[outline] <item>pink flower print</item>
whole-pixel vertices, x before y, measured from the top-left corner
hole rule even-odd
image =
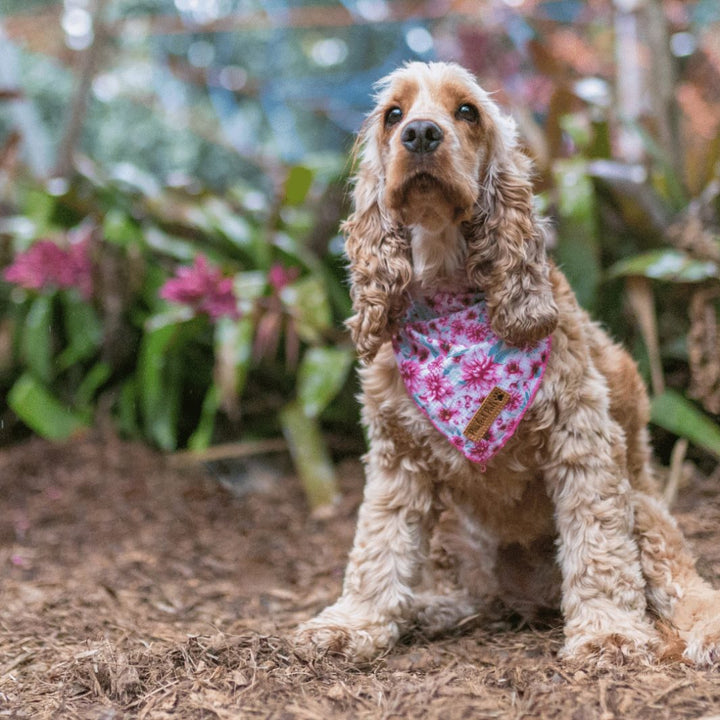
[[[465,384],[472,390],[481,390],[496,382],[496,372],[494,363],[489,357],[481,355],[467,360],[462,369],[462,378]]]
[[[438,417],[441,421],[446,422],[452,422],[455,418],[458,412],[451,408],[445,407],[441,407],[438,412]]]
[[[412,361],[405,361],[400,364],[400,373],[407,388],[412,392],[416,390],[420,380],[420,368],[418,364]]]
[[[233,283],[232,278],[224,278],[219,268],[210,266],[204,255],[198,255],[192,267],[182,267],[177,270],[175,277],[167,281],[160,291],[160,297],[174,303],[187,305],[194,309],[198,314],[207,314],[212,321],[224,317],[238,319],[240,315],[233,289]]]
[[[465,333],[466,323],[461,317],[456,317],[451,321],[450,326],[450,330],[455,336]]]
[[[520,364],[517,360],[512,360],[505,364],[505,367],[508,374],[513,375],[519,374],[522,372]]]
[[[510,396],[504,408],[505,411],[514,412],[520,409],[524,403],[524,400],[518,392],[510,392]]]
[[[435,402],[439,402],[452,395],[452,389],[447,380],[439,370],[433,370],[426,376],[425,381],[426,392],[424,397]]]
[[[487,336],[487,330],[482,323],[473,323],[466,326],[466,335],[469,341],[473,343],[480,343],[484,341]]]
[[[63,249],[51,240],[41,240],[36,242],[26,251],[18,254],[12,264],[6,268],[3,274],[4,279],[21,287],[34,290],[76,288],[84,299],[89,300],[92,295],[92,264],[89,251],[90,234],[85,232],[80,239],[69,243],[67,249]]]

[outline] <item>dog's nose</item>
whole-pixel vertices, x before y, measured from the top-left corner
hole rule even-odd
[[[402,132],[401,139],[403,145],[412,153],[423,154],[432,152],[439,146],[443,139],[443,133],[440,127],[434,122],[427,120],[416,120],[407,124]]]

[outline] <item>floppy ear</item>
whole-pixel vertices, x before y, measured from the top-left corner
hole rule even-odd
[[[546,254],[546,224],[537,218],[533,206],[531,160],[519,149],[515,136],[514,122],[498,114],[494,124],[495,136],[490,138],[490,156],[480,182],[481,188],[472,219],[464,226],[468,246],[467,270],[471,283],[485,291],[493,331],[510,344],[520,346],[534,342],[551,334],[557,325],[558,313],[549,278],[550,268]]]
[[[346,253],[350,261],[351,297],[355,314],[346,321],[361,360],[366,363],[372,360],[382,344],[390,339],[393,325],[405,312],[409,299],[405,292],[412,278],[410,242],[405,229],[392,222],[385,210],[382,196],[384,184],[382,168],[370,131],[374,120],[371,116],[358,141],[360,164],[353,193],[354,210],[341,228],[346,237]]]

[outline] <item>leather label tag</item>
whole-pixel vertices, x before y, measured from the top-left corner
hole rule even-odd
[[[485,435],[502,410],[509,401],[511,397],[509,393],[497,386],[495,386],[475,413],[467,425],[464,431],[464,435],[471,440],[475,442],[480,441]]]

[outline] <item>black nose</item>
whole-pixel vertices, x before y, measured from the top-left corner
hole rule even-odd
[[[401,139],[402,143],[410,152],[421,154],[433,152],[439,146],[443,139],[443,133],[440,127],[432,121],[424,120],[416,120],[407,124],[402,132]]]

